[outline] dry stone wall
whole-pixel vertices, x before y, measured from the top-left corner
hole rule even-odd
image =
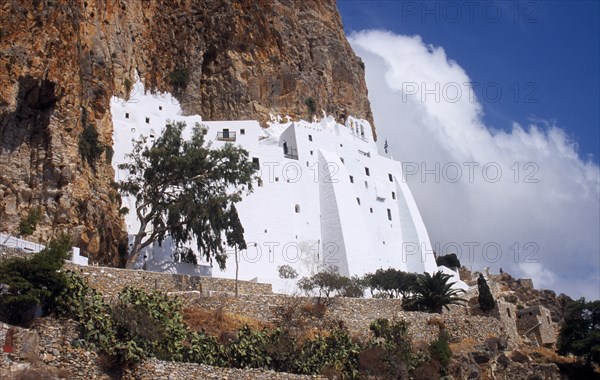
[[[116,296],[125,286],[131,286],[149,291],[156,290],[165,292],[196,291],[208,294],[212,292],[224,292],[233,293],[235,289],[235,281],[229,279],[162,273],[139,270],[89,266],[79,266],[72,263],[66,263],[65,268],[81,275],[85,278],[89,285],[100,291],[106,296]],[[238,285],[240,294],[268,294],[273,292],[270,284],[266,284],[243,281],[239,281]]]

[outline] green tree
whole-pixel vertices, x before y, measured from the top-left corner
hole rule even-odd
[[[9,323],[27,325],[36,315],[36,309],[41,308],[41,312],[51,312],[56,305],[57,298],[67,284],[63,273],[59,271],[62,267],[71,246],[71,240],[65,236],[51,242],[48,247],[29,258],[15,258],[4,261],[0,265],[0,284],[4,284],[3,290],[0,294],[0,319]]]
[[[238,297],[238,286],[239,264],[238,250],[243,250],[248,249],[244,237],[244,229],[239,218],[235,205],[232,205],[228,213],[228,227],[226,231],[226,238],[228,246],[234,248],[236,270],[235,279],[235,296]]]
[[[130,162],[118,166],[122,169],[128,170],[130,175],[125,181],[119,182],[122,194],[134,196],[136,201],[135,211],[141,225],[135,237],[126,266],[131,268],[136,261],[142,249],[156,241],[160,242],[169,234],[177,247],[196,238],[197,247],[201,254],[211,263],[214,258],[221,269],[225,268],[226,260],[224,234],[232,229],[231,205],[241,200],[244,187],[252,191],[252,181],[255,170],[248,158],[248,151],[230,144],[225,144],[222,148],[212,149],[205,145],[206,128],[197,125],[193,128],[191,140],[182,139],[182,133],[186,125],[182,121],[167,125],[164,132],[149,148],[144,138],[136,142],[132,153],[128,155]]]
[[[482,274],[480,274],[477,281],[478,287],[478,300],[481,311],[487,311],[492,310],[495,306],[495,302],[493,296],[487,283],[485,279]]]
[[[592,362],[600,365],[600,301],[586,302],[584,298],[575,301],[571,301],[566,307],[565,319],[559,334],[557,345],[559,353],[564,355],[570,353],[579,357],[585,360],[586,366],[590,367]]]
[[[452,277],[439,271],[432,275],[428,273],[420,274],[413,289],[413,294],[409,297],[405,298],[403,302],[403,307],[408,310],[419,310],[434,313],[441,313],[444,307],[448,310],[448,305],[457,304],[461,304],[466,301],[458,296],[464,291],[457,289],[452,289],[453,283],[447,283]]]
[[[390,298],[406,297],[416,282],[417,278],[417,274],[405,272],[392,268],[386,269],[379,269],[373,274],[367,274],[364,278],[366,284],[371,290],[372,295],[375,290],[386,295]]]

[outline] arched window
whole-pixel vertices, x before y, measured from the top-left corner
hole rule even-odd
[[[296,204],[295,207],[295,213],[300,213],[300,205]]]

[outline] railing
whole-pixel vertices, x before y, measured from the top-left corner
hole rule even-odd
[[[286,150],[288,152],[284,151],[284,156],[285,158],[298,160],[299,158],[298,154],[297,149],[291,148]]]
[[[232,141],[236,141],[236,132],[234,131],[224,131],[220,132],[217,132],[217,140],[222,141],[227,141],[231,142]]]

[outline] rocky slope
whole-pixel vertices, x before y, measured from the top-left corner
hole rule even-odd
[[[42,206],[41,224],[32,237],[43,241],[60,231],[67,231],[74,236],[76,244],[95,261],[116,265],[122,263],[123,225],[118,213],[119,197],[113,186],[113,172],[109,164],[112,129],[109,101],[114,93],[123,96],[129,92],[136,70],[151,91],[171,91],[178,97],[185,112],[201,114],[207,120],[254,118],[265,122],[270,112],[308,118],[310,112],[323,110],[341,119],[350,114],[372,120],[362,65],[347,43],[334,0],[291,1],[285,0],[251,0],[225,2],[218,0],[80,1],[13,0],[0,4],[0,182],[0,231],[15,232],[20,221],[35,207]],[[83,159],[80,150],[84,128],[99,132],[94,159]]]

